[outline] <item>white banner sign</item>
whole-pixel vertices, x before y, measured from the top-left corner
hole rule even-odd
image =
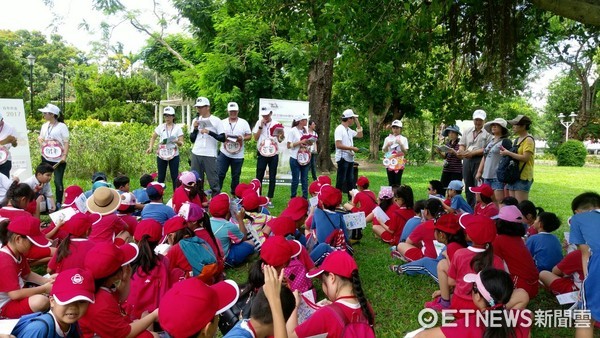
[[[9,148],[12,156],[12,165],[11,176],[17,176],[21,181],[32,176],[32,170],[29,144],[23,100],[21,99],[0,99],[0,112],[4,118],[4,122],[16,129],[18,146]]]
[[[282,184],[287,185],[291,184],[291,171],[289,163],[290,154],[287,148],[287,137],[291,131],[291,127],[294,117],[300,115],[304,115],[308,116],[309,112],[309,101],[296,101],[260,98],[259,103],[259,110],[258,119],[261,119],[260,112],[260,107],[267,106],[273,111],[272,118],[284,125],[285,129],[286,140],[279,144],[279,148],[280,152],[279,156],[278,173],[276,179],[278,184]],[[265,174],[265,178],[263,180],[264,184],[268,184],[268,174]]]

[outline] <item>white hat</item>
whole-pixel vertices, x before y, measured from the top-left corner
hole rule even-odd
[[[310,115],[300,114],[301,115],[297,115],[292,119],[295,121],[299,121],[303,120],[307,119],[306,120],[310,118]]]
[[[239,108],[237,103],[235,102],[229,102],[227,107],[227,111],[239,111]]]
[[[357,117],[359,116],[355,114],[352,109],[347,109],[343,111],[342,118],[346,118]]]
[[[492,124],[496,124],[500,126],[501,127],[503,132],[502,135],[504,135],[508,134],[507,123],[507,121],[505,119],[501,118],[497,118],[493,120],[486,123],[485,123],[483,128],[489,133],[491,133],[491,128]]]
[[[485,120],[487,115],[486,116],[486,112],[484,110],[478,109],[479,110],[475,110],[473,114],[473,120],[478,119]]]
[[[196,100],[195,107],[210,106],[210,101],[205,97],[198,97]]]
[[[394,127],[398,127],[402,128],[403,126],[403,125],[402,121],[398,120],[395,120],[393,121],[391,126]]]
[[[37,110],[43,113],[51,113],[57,116],[60,115],[60,109],[55,105],[49,103],[43,108]]]
[[[175,111],[173,107],[165,107],[163,111],[163,114],[166,115],[175,115]]]
[[[273,111],[266,106],[261,106],[260,111],[260,115],[263,116],[269,115]]]

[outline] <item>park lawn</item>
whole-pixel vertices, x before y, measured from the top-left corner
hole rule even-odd
[[[387,337],[398,337],[419,327],[417,315],[423,307],[423,303],[430,300],[432,292],[438,288],[433,280],[424,276],[411,277],[403,276],[399,277],[389,271],[388,265],[400,262],[390,258],[388,246],[376,240],[369,227],[364,232],[363,240],[355,246],[355,257],[359,266],[365,292],[376,313],[376,336]],[[567,218],[571,215],[570,202],[578,194],[585,191],[599,191],[597,182],[600,182],[600,168],[575,168],[535,165],[535,181],[530,197],[535,204],[557,214],[564,224],[555,233],[562,239],[564,231],[568,231]],[[440,179],[441,166],[432,164],[418,167],[407,167],[403,176],[403,184],[410,185],[413,189],[415,200],[426,198],[428,181],[432,179]],[[377,192],[380,186],[387,185],[387,174],[376,165],[364,165],[366,169],[359,172],[370,179],[372,190]],[[533,311],[538,309],[547,310],[560,308],[552,295],[542,289],[537,298],[531,302],[529,308]],[[277,185],[272,214],[277,215],[286,207],[290,191],[288,186]],[[561,337],[573,335],[574,329],[541,328],[535,327],[532,332],[533,337]],[[241,283],[245,282],[250,262],[237,268],[228,270],[227,276]],[[255,161],[247,158],[242,175],[242,182],[248,182],[255,176]],[[67,169],[66,186],[79,183],[85,190],[90,188],[89,178],[75,179],[69,177]],[[138,186],[136,178],[132,178],[132,189]],[[171,196],[171,189],[167,189],[165,201]],[[335,172],[331,176],[335,185]],[[224,185],[229,187],[229,177]]]

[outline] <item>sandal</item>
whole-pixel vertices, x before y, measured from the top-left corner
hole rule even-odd
[[[390,265],[389,268],[389,270],[399,275],[402,275],[403,273],[403,272],[400,265]]]

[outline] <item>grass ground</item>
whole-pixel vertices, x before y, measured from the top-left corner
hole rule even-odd
[[[431,294],[437,287],[431,279],[423,276],[417,277],[397,276],[389,271],[387,265],[398,262],[390,259],[388,246],[374,239],[368,226],[361,242],[355,246],[355,257],[359,266],[363,285],[376,313],[376,336],[387,337],[399,337],[419,327],[417,319],[424,302],[430,300]],[[568,231],[566,221],[571,214],[570,203],[575,196],[584,191],[599,191],[600,168],[572,168],[536,165],[535,170],[535,181],[530,197],[535,204],[557,214],[564,223],[556,233],[561,239],[564,231]],[[403,176],[403,183],[412,186],[416,201],[426,197],[428,180],[439,179],[441,171],[440,165],[431,164],[419,167],[408,167]],[[377,191],[381,185],[388,185],[385,172],[374,165],[366,165],[360,174],[370,178],[372,190]],[[554,297],[545,291],[541,291],[539,296],[531,302],[529,308],[533,311],[538,309],[547,310],[560,308]],[[535,327],[532,332],[532,337],[564,337],[573,335],[574,329],[564,329]],[[288,186],[281,186],[276,187],[273,214],[278,215],[286,206],[290,190]],[[245,282],[249,263],[228,271],[228,278],[232,278],[239,282]],[[241,180],[246,182],[254,177],[255,162],[247,158]],[[81,179],[70,178],[67,170],[66,185],[77,184],[89,190],[89,178]],[[131,185],[133,189],[138,187],[134,178]],[[224,186],[229,187],[229,177]],[[336,181],[333,173],[332,180]]]

